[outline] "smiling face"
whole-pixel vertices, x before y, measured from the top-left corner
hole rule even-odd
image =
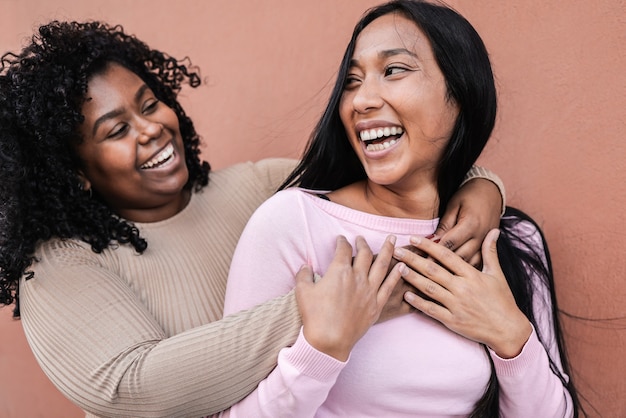
[[[429,41],[415,23],[399,14],[388,14],[374,20],[358,35],[339,109],[340,116],[351,144],[366,171],[369,183],[397,189],[412,190],[425,184],[436,191],[436,167],[453,130],[459,111],[455,101],[448,97],[445,79],[437,64]]]
[[[117,214],[126,219],[138,222],[153,222],[168,218],[179,212],[187,204],[189,193],[182,190],[188,179],[188,171],[185,163],[183,143],[176,114],[173,110],[158,100],[148,86],[135,74],[119,64],[110,63],[104,71],[95,75],[89,80],[86,98],[82,111],[85,119],[79,130],[84,140],[76,149],[83,162],[82,174],[86,189],[93,188]]]

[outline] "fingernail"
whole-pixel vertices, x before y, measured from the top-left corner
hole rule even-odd
[[[434,232],[433,234],[431,234],[427,236],[423,237],[427,239],[431,239],[435,237],[435,236]]]
[[[437,238],[432,241],[435,243],[439,243],[441,240],[441,238]]]
[[[418,245],[422,242],[422,238],[418,236],[411,236],[410,238],[410,242],[414,245]]]
[[[396,237],[395,235],[392,235],[388,236],[388,238],[389,242],[393,245],[395,245],[396,241]]]
[[[401,275],[403,276],[407,275],[409,270],[405,263],[398,263],[398,268]]]
[[[401,247],[396,247],[394,250],[394,256],[400,258],[404,257],[406,253],[406,249],[405,249]]]

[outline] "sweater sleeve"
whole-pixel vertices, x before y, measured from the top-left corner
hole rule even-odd
[[[549,290],[540,278],[534,275],[533,280],[534,287],[533,304],[534,315],[544,343],[539,340],[535,327],[519,355],[511,359],[502,359],[494,352],[490,350],[500,388],[500,410],[503,417],[573,417],[573,402],[569,393],[559,378],[551,368],[549,358],[553,359],[555,366],[567,381],[568,377],[563,371],[552,319],[552,303]],[[538,254],[545,254],[545,250],[538,230],[528,222],[519,223],[523,235],[529,240]]]
[[[55,245],[47,245],[34,266],[35,277],[19,284],[23,326],[30,345],[43,370],[62,393],[86,411],[104,417],[202,416],[224,410],[250,393],[274,368],[279,350],[295,341],[301,326],[294,294],[290,293],[247,311],[168,337],[141,300],[141,293],[131,288],[118,273],[102,264],[102,254],[94,254],[86,244],[76,241],[56,241]]]
[[[501,214],[503,215],[505,211],[506,207],[506,193],[504,184],[502,180],[493,172],[483,167],[474,165],[466,174],[461,184],[461,187],[469,181],[473,179],[480,178],[488,180],[494,183],[498,188],[500,192],[502,199],[502,209]]]
[[[219,416],[223,418],[237,418],[260,417],[275,418],[282,417],[287,418],[296,417],[300,418],[313,417],[318,409],[326,399],[340,372],[346,364],[318,351],[309,345],[301,331],[296,343],[291,347],[280,350],[277,368],[267,377],[251,395]]]

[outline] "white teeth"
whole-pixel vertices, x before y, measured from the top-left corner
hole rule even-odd
[[[402,127],[397,127],[388,127],[375,129],[365,130],[361,131],[359,135],[362,141],[369,141],[378,139],[383,137],[387,137],[391,135],[402,135],[403,131]]]
[[[166,146],[164,150],[149,161],[140,166],[143,169],[147,169],[152,168],[166,161],[172,156],[174,152],[174,148],[171,143]]]
[[[396,139],[391,139],[390,141],[386,141],[382,143],[374,144],[368,144],[365,148],[369,151],[380,151],[390,147],[390,146],[394,145],[397,141]]]

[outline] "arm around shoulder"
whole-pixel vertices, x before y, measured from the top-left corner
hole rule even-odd
[[[294,343],[301,325],[294,293],[288,294],[248,311],[171,336],[167,335],[139,297],[115,271],[102,265],[102,257],[78,241],[58,242],[58,248],[48,250],[34,267],[35,277],[21,283],[22,321],[29,343],[43,370],[58,388],[79,407],[99,416],[130,416],[139,417],[159,415],[172,417],[210,414],[226,409],[247,395],[275,366],[279,349]]]

